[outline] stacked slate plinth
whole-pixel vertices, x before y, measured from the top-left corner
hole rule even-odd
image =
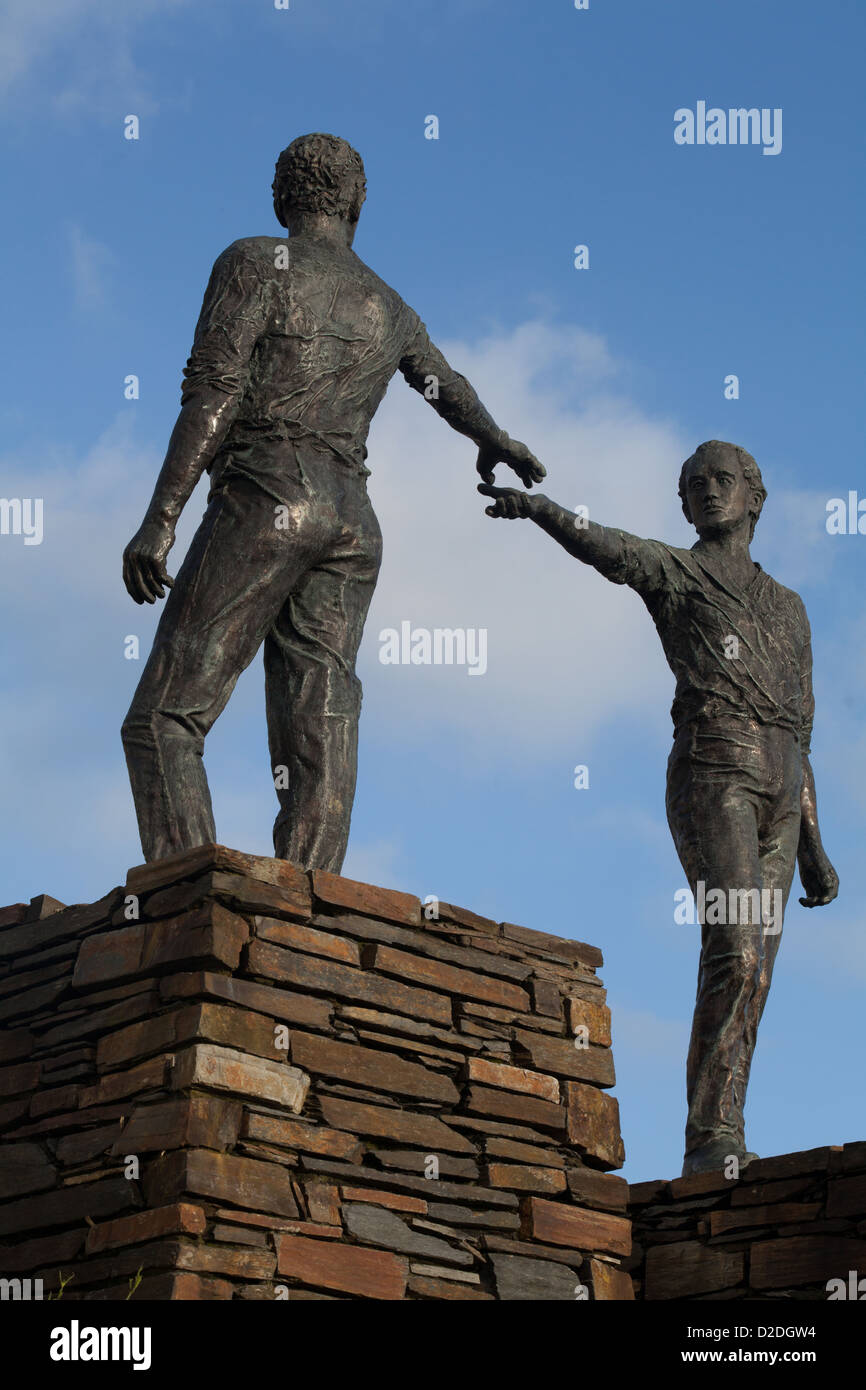
[[[607,1010],[597,948],[442,905],[423,907],[415,897],[211,845],[130,871],[126,884],[91,906],[69,907],[44,897],[0,912],[0,1278],[42,1278],[46,1294],[63,1286],[63,1299],[574,1299],[631,1299],[633,1282],[621,1266],[631,1247],[626,1181],[610,1172],[624,1163]]]
[[[625,1262],[633,1273],[637,1299],[767,1300],[826,1301],[829,1297],[866,1299],[866,1143],[859,1142],[760,1159],[749,1164],[736,1180],[725,1179],[723,1173],[699,1174],[678,1180],[644,1182],[630,1187],[630,1204],[635,1240],[631,1257]]]

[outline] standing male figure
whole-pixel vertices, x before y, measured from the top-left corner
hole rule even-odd
[[[674,742],[668,764],[666,814],[678,854],[694,896],[717,907],[704,915],[696,1001],[687,1066],[688,1113],[683,1175],[722,1168],[731,1155],[743,1164],[756,1156],[746,1151],[743,1111],[752,1059],[781,934],[783,913],[797,864],[809,908],[828,903],[838,894],[838,878],[822,846],[809,753],[814,710],[810,629],[802,599],[770,577],[750,557],[749,546],[766,494],[757,463],[745,450],[719,440],[703,443],[681,468],[679,490],[684,513],[700,537],[689,551],[588,522],[542,496],[480,484],[479,491],[496,499],[486,512],[492,517],[530,517],[570,553],[613,581],[636,589],[651,614],[677,684],[673,706]]]
[[[274,829],[275,855],[308,867],[340,872],[346,849],[355,786],[361,687],[353,669],[381,559],[381,533],[367,494],[366,439],[373,416],[396,369],[454,429],[479,445],[477,471],[491,483],[496,462],[506,462],[529,487],[546,473],[528,449],[498,428],[470,386],[432,345],[420,317],[350,249],[367,187],[361,157],[346,142],[325,133],[296,139],[279,157],[273,187],[275,213],[291,238],[255,237],[236,241],[214,263],[184,378],[182,406],[144,523],[124,553],[124,582],[134,601],[152,603],[172,588],[122,733],[145,858],[148,862],[217,838],[202,757],[205,736],[223,709],[239,676],[264,641],[269,747],[280,807]],[[174,583],[164,567],[179,515],[205,468],[212,477],[207,510]]]

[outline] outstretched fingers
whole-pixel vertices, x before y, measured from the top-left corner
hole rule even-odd
[[[527,500],[524,494],[514,489],[496,487],[490,484],[480,483],[477,489],[479,493],[495,499],[493,505],[484,509],[487,515],[494,518],[517,519],[528,515]]]

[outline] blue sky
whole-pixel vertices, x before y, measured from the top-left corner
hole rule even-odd
[[[276,233],[269,192],[276,153],[298,134],[320,128],[349,138],[365,158],[369,192],[354,248],[416,308],[453,364],[468,375],[499,423],[543,458],[549,495],[627,530],[691,544],[675,495],[679,464],[703,438],[732,438],[757,456],[770,494],[752,552],[773,575],[802,594],[813,623],[817,712],[813,756],[825,842],[843,882],[838,903],[811,914],[792,901],[753,1069],[747,1116],[749,1144],[762,1155],[863,1138],[859,1010],[866,970],[858,873],[866,814],[866,740],[863,733],[865,536],[826,534],[826,501],[866,487],[863,465],[863,8],[853,0],[697,6],[687,0],[594,0],[580,13],[569,0],[295,0],[282,12],[268,0],[146,0],[121,8],[106,0],[10,0],[0,21],[6,331],[13,344],[1,398],[0,496],[44,498],[43,544],[0,535],[4,607],[2,871],[2,903],[48,891],[68,902],[96,899],[141,858],[118,732],[142,663],[124,660],[124,637],[137,634],[146,653],[158,615],[133,606],[120,583],[120,553],[141,520],[177,409],[179,383],[211,262],[236,237]],[[641,601],[571,561],[535,528],[489,522],[474,491],[474,453],[397,378],[370,435],[371,493],[385,532],[385,560],[359,663],[365,686],[360,775],[347,873],[600,945],[604,954],[629,1178],[678,1174],[685,1112],[684,1069],[697,967],[697,930],[673,925],[674,894],[684,883],[663,816],[672,682]],[[268,854],[272,813],[260,660],[244,676],[205,753],[221,841]],[[382,666],[377,634],[401,623],[488,629],[488,673],[476,680],[459,668]],[[698,103],[783,110],[783,151],[674,144],[674,111]],[[173,573],[204,506],[201,490],[190,502],[169,567]],[[140,400],[123,400],[126,374],[140,376]],[[126,115],[140,117],[140,140],[122,138]],[[573,269],[575,245],[589,245],[589,270]],[[575,764],[590,767],[589,789],[573,789]],[[724,377],[739,376],[740,399],[724,399]],[[429,114],[439,117],[439,140],[423,138]]]

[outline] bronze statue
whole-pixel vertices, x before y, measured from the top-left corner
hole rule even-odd
[[[679,488],[684,513],[700,535],[689,551],[601,526],[564,509],[546,497],[480,484],[478,491],[496,500],[486,510],[491,517],[529,517],[569,552],[615,582],[635,588],[649,609],[677,683],[672,712],[674,739],[667,773],[667,818],[679,857],[695,899],[715,907],[704,912],[697,994],[687,1066],[688,1113],[683,1175],[721,1168],[732,1155],[741,1166],[757,1156],[746,1151],[743,1109],[758,1027],[769,990],[787,899],[797,864],[806,896],[799,901],[810,908],[829,903],[838,895],[838,878],[822,846],[809,753],[814,710],[810,627],[802,600],[751,560],[749,547],[766,495],[759,468],[747,451],[719,440],[703,443],[682,467]]]
[[[234,242],[214,263],[184,378],[182,406],[144,523],[124,553],[124,582],[134,601],[152,603],[172,588],[122,733],[145,858],[149,861],[216,839],[202,752],[205,737],[263,641],[270,755],[280,807],[274,829],[275,854],[305,867],[340,871],[345,853],[355,786],[361,688],[354,665],[380,564],[381,533],[368,497],[365,439],[390,379],[398,369],[448,423],[478,444],[477,472],[491,483],[496,462],[508,463],[528,488],[546,473],[527,448],[499,429],[471,388],[432,344],[420,319],[351,249],[367,185],[361,158],[346,142],[324,133],[296,139],[279,157],[273,186],[274,210],[290,238],[254,237]],[[165,566],[180,513],[205,468],[212,477],[207,509],[174,583]]]

